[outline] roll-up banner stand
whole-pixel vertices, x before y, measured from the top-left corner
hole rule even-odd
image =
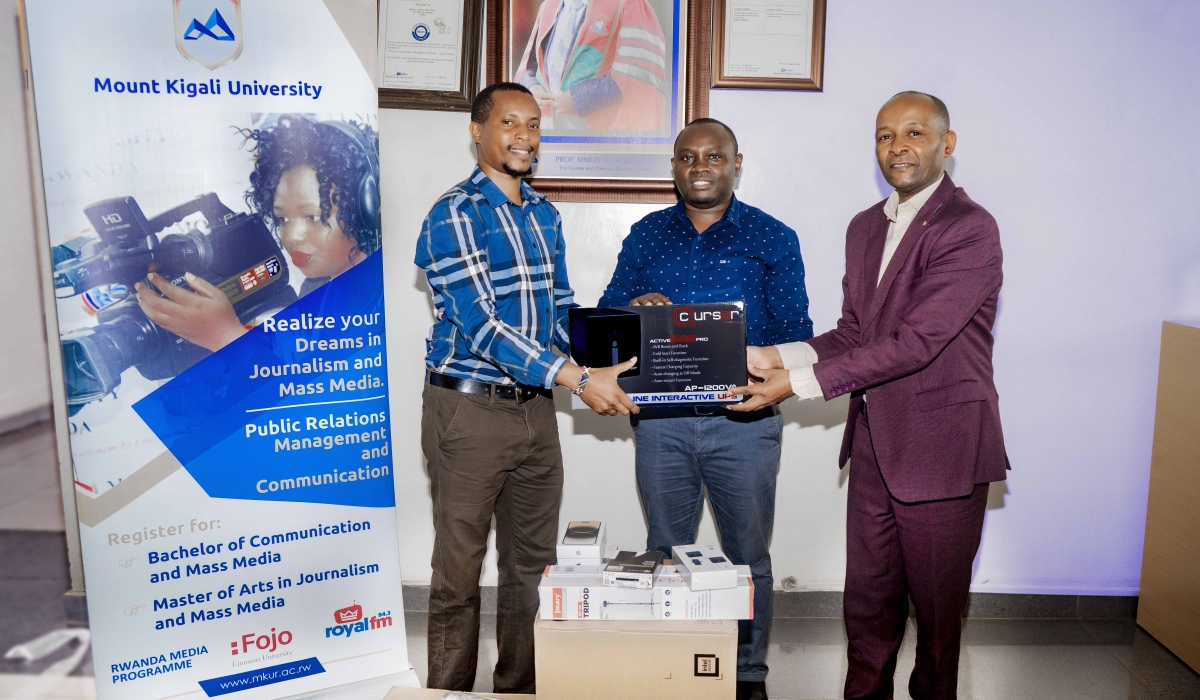
[[[280,697],[411,670],[406,651],[393,485],[379,216],[377,101],[373,82],[321,0],[36,0],[23,6],[44,207],[59,343],[98,695],[101,700],[207,697]]]

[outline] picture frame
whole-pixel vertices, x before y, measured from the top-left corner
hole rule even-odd
[[[674,7],[681,9],[672,17],[679,25],[665,48],[678,49],[674,57],[678,65],[678,98],[672,126],[651,138],[590,137],[580,133],[558,138],[553,130],[544,127],[539,159],[558,158],[556,150],[575,144],[574,139],[584,148],[614,147],[606,143],[590,145],[602,141],[644,142],[657,149],[654,170],[658,170],[662,162],[662,177],[613,176],[597,177],[563,177],[533,176],[528,181],[533,187],[553,201],[674,203],[678,197],[669,170],[670,145],[681,127],[693,119],[708,116],[708,101],[712,0],[674,0]],[[524,46],[514,48],[513,3],[522,0],[493,0],[487,3],[486,17],[487,35],[486,79],[489,84],[514,78],[514,65],[521,57],[513,58]],[[525,18],[526,36],[517,39],[524,44],[529,38],[529,14],[527,9]],[[524,0],[526,6],[541,7],[539,0]],[[588,17],[587,26],[601,28]],[[562,0],[540,0],[544,2],[558,2]],[[560,139],[572,142],[564,145]]]
[[[385,86],[385,76],[388,57],[387,17],[389,0],[380,0],[378,12],[378,42],[379,48],[377,72],[379,108],[468,112],[480,88],[479,80],[482,56],[481,49],[485,0],[453,0],[462,3],[459,44],[458,90],[418,89]]]
[[[718,88],[813,91],[823,91],[823,78],[826,13],[826,0],[791,0],[790,5],[768,4],[763,0],[713,0],[711,55],[711,88]],[[795,40],[803,41],[804,45],[796,47]]]

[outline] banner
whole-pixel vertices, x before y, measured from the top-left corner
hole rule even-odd
[[[376,92],[371,80],[321,0],[171,0],[37,0],[24,7],[55,287],[98,696],[101,700],[179,697],[280,697],[408,670],[395,517],[380,242]]]

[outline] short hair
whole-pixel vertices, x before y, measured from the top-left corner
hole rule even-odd
[[[705,117],[694,119],[684,127],[685,129],[694,125],[705,125],[709,124],[718,126],[726,132],[733,142],[735,156],[739,151],[738,140],[732,129],[724,123],[716,119]],[[683,132],[682,129],[676,139],[676,143]]]
[[[287,113],[278,117],[273,126],[240,131],[248,141],[254,141],[255,166],[249,177],[250,186],[243,197],[252,210],[260,214],[271,229],[278,234],[280,222],[274,213],[275,192],[282,176],[293,168],[305,165],[314,169],[318,181],[322,223],[328,226],[333,206],[338,206],[337,221],[345,235],[354,240],[359,250],[368,255],[379,249],[380,237],[378,221],[364,221],[360,214],[360,184],[364,176],[375,173],[375,165],[362,146],[350,136],[306,116]],[[378,152],[378,133],[371,126],[350,121],[348,125],[362,133],[364,141]]]
[[[494,101],[494,95],[498,92],[518,92],[533,96],[531,91],[525,86],[514,82],[499,82],[488,86],[479,92],[472,103],[471,112],[471,122],[485,123],[490,116]]]
[[[929,99],[933,104],[935,108],[935,118],[942,123],[943,132],[950,130],[950,117],[948,109],[944,101],[934,95],[918,91],[909,90],[897,93],[890,99],[907,96],[915,96]]]

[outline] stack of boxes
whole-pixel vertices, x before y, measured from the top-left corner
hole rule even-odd
[[[732,700],[736,684],[738,621],[753,617],[753,589],[749,568],[731,564],[715,546],[695,545],[673,548],[673,564],[664,564],[662,553],[622,551],[608,545],[603,522],[571,522],[558,549],[558,564],[546,568],[539,589],[541,618],[535,628],[538,697],[590,700],[652,696],[659,700]]]
[[[603,522],[571,522],[558,551],[558,565],[547,567],[540,585],[541,615],[542,620],[740,620],[753,617],[753,589],[749,567],[733,565],[714,545],[690,545],[673,548],[673,565],[664,565],[661,553],[621,551],[607,545]]]

